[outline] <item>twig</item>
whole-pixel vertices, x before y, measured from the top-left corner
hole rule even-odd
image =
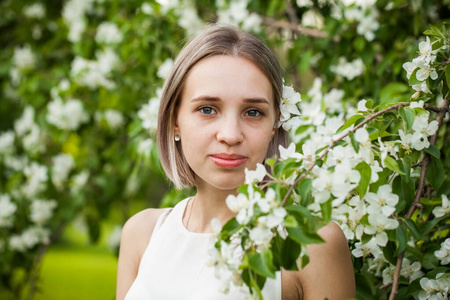
[[[443,113],[450,112],[450,108],[448,107],[439,107],[429,104],[425,103],[424,105],[424,109],[438,113]]]
[[[322,159],[335,145],[346,137],[347,137],[350,131],[354,132],[372,120],[385,113],[389,111],[397,109],[404,106],[407,106],[411,103],[407,102],[403,102],[389,107],[371,115],[366,119],[351,130],[343,135],[337,139],[332,141],[332,144],[326,148],[322,154],[321,153],[320,159]],[[306,177],[309,172],[316,166],[316,163],[314,162],[303,175],[296,179],[294,183],[290,187],[282,202],[281,206],[284,206],[288,198],[292,192],[294,188],[302,179]]]
[[[420,203],[419,202],[424,190],[426,178],[426,174],[429,160],[429,155],[426,153],[424,158],[422,162],[422,167],[420,176],[419,185],[415,197],[411,206],[409,209],[405,219],[410,219],[414,213],[416,209]],[[394,300],[398,290],[399,283],[402,264],[403,259],[405,252],[405,250],[398,255],[397,260],[396,267],[394,273],[392,285],[392,289],[388,300]],[[450,101],[445,99],[441,107],[444,109],[440,111],[437,116],[438,128],[434,134],[430,139],[430,144],[435,144],[437,139],[439,129],[441,125],[449,106]]]
[[[268,17],[264,17],[263,20],[263,25],[271,27],[275,29],[286,29],[299,34],[309,36],[315,38],[328,38],[328,34],[325,32],[315,29],[311,28],[307,28],[297,24],[293,24],[287,21],[279,21]],[[339,42],[340,40],[340,36],[336,36],[331,39],[335,42]]]

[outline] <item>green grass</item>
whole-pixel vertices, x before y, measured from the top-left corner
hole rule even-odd
[[[48,252],[44,257],[41,272],[41,278],[39,282],[39,290],[36,294],[35,300],[58,300],[62,299],[66,300],[79,299],[87,300],[92,299],[114,299],[115,295],[115,287],[117,264],[117,259],[108,248],[106,245],[105,238],[96,245],[90,245],[86,236],[70,226],[65,231],[62,239],[56,244],[51,246]],[[110,232],[112,229],[105,226],[102,232]]]

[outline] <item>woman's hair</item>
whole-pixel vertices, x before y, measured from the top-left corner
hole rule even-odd
[[[281,68],[278,61],[273,53],[263,41],[249,33],[243,32],[231,26],[219,26],[215,25],[205,30],[188,42],[181,51],[175,61],[171,71],[165,82],[162,93],[158,117],[157,142],[162,165],[168,177],[174,184],[177,189],[186,186],[195,186],[196,182],[195,174],[188,164],[183,154],[181,143],[174,142],[174,128],[183,90],[190,70],[202,59],[216,55],[225,55],[245,58],[256,64],[269,80],[272,87],[274,103],[276,115],[279,115],[279,106],[281,101],[283,80]],[[278,145],[286,147],[288,142],[288,133],[280,127],[276,131],[273,138],[268,147],[266,158],[272,157],[278,154]]]

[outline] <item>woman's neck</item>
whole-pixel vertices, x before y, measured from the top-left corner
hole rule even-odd
[[[210,187],[208,188],[197,187],[197,194],[189,201],[184,214],[183,221],[188,230],[192,232],[206,233],[207,232],[213,232],[211,225],[211,220],[215,218],[219,220],[222,226],[230,219],[236,215],[236,214],[229,210],[226,204],[226,197],[231,194],[236,194],[236,191],[230,191],[218,190]]]

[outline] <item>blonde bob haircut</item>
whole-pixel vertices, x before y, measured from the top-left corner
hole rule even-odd
[[[275,110],[278,115],[281,98],[283,81],[280,64],[273,53],[263,41],[249,33],[243,32],[234,27],[214,25],[201,32],[188,42],[180,52],[165,82],[162,93],[158,117],[157,142],[162,166],[168,177],[179,190],[182,186],[196,186],[196,175],[188,164],[183,154],[181,143],[174,141],[174,126],[176,122],[178,109],[185,83],[191,69],[202,59],[216,55],[225,55],[246,58],[259,67],[269,80],[272,87]],[[278,155],[278,145],[286,147],[288,142],[288,133],[280,127],[276,131],[273,138],[268,147],[266,158]]]

